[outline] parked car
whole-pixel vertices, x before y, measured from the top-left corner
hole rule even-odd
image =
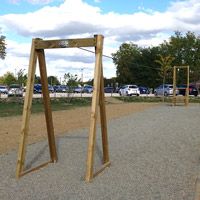
[[[134,95],[139,96],[140,95],[140,91],[138,86],[136,85],[126,85],[122,87],[119,91],[120,96],[130,96]]]
[[[83,88],[78,86],[74,88],[73,91],[75,93],[79,93],[83,92]]]
[[[113,93],[114,92],[114,88],[112,87],[104,87],[104,92],[107,93]]]
[[[165,84],[163,85],[164,84],[161,85],[156,88],[155,87],[154,94],[155,96],[160,95],[168,96],[173,95],[173,85],[171,84]],[[178,89],[176,89],[176,96],[178,93]]]
[[[150,92],[149,88],[143,86],[139,86],[140,94],[150,94]]]
[[[69,89],[69,87],[65,85],[56,85],[54,86],[53,87],[55,92],[67,92]]]
[[[48,89],[50,93],[54,93],[54,90],[53,86],[49,85],[48,84]]]
[[[9,86],[8,95],[8,97],[14,96],[19,97],[23,97],[23,91],[22,87],[18,84],[13,84]]]
[[[181,95],[185,96],[186,92],[187,85],[183,84],[184,85],[178,85],[177,88],[179,92],[179,95]],[[199,96],[198,95],[198,89],[193,85],[189,85],[189,95]]]
[[[39,94],[37,93],[41,94],[42,92],[42,85],[40,84],[34,84],[34,93]],[[49,85],[48,84],[48,89],[51,94],[52,92],[53,94],[54,90],[53,86]]]
[[[83,87],[83,93],[92,93],[93,91],[93,86],[89,85],[87,85]]]
[[[8,94],[8,90],[7,86],[1,85],[0,86],[0,93],[4,94]]]
[[[37,93],[41,94],[42,92],[42,88],[41,84],[34,84],[34,93],[36,93],[37,95]]]

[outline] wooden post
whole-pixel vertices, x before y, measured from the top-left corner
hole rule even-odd
[[[101,68],[102,58],[103,40],[103,36],[98,35],[97,37],[96,35],[96,42],[95,55],[96,59],[95,64],[94,78],[93,87],[92,105],[91,109],[90,126],[89,138],[88,145],[87,167],[86,172],[86,181],[90,182],[89,181],[93,178],[93,171],[94,155],[94,151],[96,136],[96,126],[98,114],[99,96],[100,92],[100,88]]]
[[[173,73],[173,92],[172,105],[176,105],[176,66],[174,66]]]
[[[86,176],[86,180],[87,182],[91,181],[92,178],[102,171],[106,167],[110,165],[109,159],[108,148],[107,128],[106,117],[105,107],[104,90],[102,62],[103,39],[103,36],[97,34],[96,38],[97,44],[95,50],[96,60],[95,64],[94,81],[94,86],[92,102],[91,114],[90,123],[90,130],[89,135],[88,150],[87,163]],[[100,113],[101,129],[102,135],[103,157],[103,165],[102,169],[98,171],[100,172],[93,173],[94,156],[94,152],[96,135],[96,127],[98,112],[98,106],[100,106]]]
[[[25,97],[24,104],[22,121],[21,134],[21,138],[19,146],[18,157],[17,162],[16,177],[19,178],[22,172],[24,167],[24,163],[26,150],[26,146],[29,128],[30,119],[32,103],[33,90],[34,84],[35,74],[37,57],[35,49],[35,39],[33,39],[32,42],[30,58],[29,63],[29,67],[27,84]]]
[[[41,50],[37,50],[38,59],[39,63],[40,74],[41,78],[42,89],[43,97],[44,102],[45,114],[47,129],[48,138],[50,155],[51,159],[51,162],[56,162],[57,160],[57,155],[55,142],[54,131],[52,115],[50,99],[49,97],[48,82],[47,75],[45,57],[44,51],[43,49]]]
[[[187,107],[189,103],[189,66],[186,66],[187,70],[187,82],[186,95],[185,93],[186,97],[185,95],[186,99],[185,100],[186,102],[185,103]]]
[[[185,101],[184,102],[186,107],[187,105],[188,107],[189,99],[189,66],[174,66],[173,81],[173,90],[172,105],[176,105],[177,101],[177,99]],[[185,96],[183,97],[178,96],[177,98],[176,93],[176,84],[177,74],[177,70],[179,70],[180,69],[186,69],[186,73],[187,79],[186,81]]]

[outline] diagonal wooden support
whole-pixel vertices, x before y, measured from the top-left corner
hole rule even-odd
[[[56,162],[57,160],[57,155],[55,141],[54,131],[52,115],[50,99],[49,97],[48,82],[47,75],[45,57],[44,50],[37,50],[38,59],[39,63],[39,67],[40,71],[42,88],[43,98],[44,102],[45,114],[47,129],[48,138],[49,148],[51,160],[52,162]]]
[[[26,173],[27,173],[24,169],[24,168],[27,140],[29,129],[31,111],[33,94],[34,82],[37,58],[38,58],[40,71],[42,88],[43,94],[44,104],[45,114],[47,129],[50,154],[51,159],[50,162],[56,162],[57,160],[57,154],[56,152],[55,141],[53,123],[50,102],[48,87],[47,76],[45,58],[44,54],[44,50],[35,50],[35,42],[39,39],[33,39],[32,44],[30,61],[29,66],[28,79],[27,83],[25,99],[23,112],[23,116],[21,132],[21,139],[19,147],[18,159],[17,164],[16,177],[18,178]]]
[[[37,59],[37,55],[35,51],[35,39],[33,39],[32,42],[30,58],[29,63],[29,67],[27,84],[26,93],[24,103],[23,113],[21,131],[21,138],[19,146],[18,156],[17,163],[16,176],[18,179],[23,171],[26,151],[26,146],[29,128],[30,119],[32,103],[33,89],[34,81],[35,77],[36,63]]]

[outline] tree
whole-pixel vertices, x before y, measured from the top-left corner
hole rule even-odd
[[[159,66],[158,65],[155,61],[155,60],[160,52],[160,48],[159,47],[145,48],[140,48],[136,45],[131,43],[125,43],[121,45],[119,49],[116,53],[112,54],[113,58],[113,61],[116,66],[117,70],[117,79],[116,81],[120,84],[118,85],[127,84],[134,84],[146,86],[151,87],[155,87],[159,80],[158,71]]]
[[[57,80],[59,79],[55,76],[48,76],[48,84],[53,85],[51,86],[56,85],[62,84]]]
[[[17,83],[21,85],[19,86],[25,86],[27,81],[27,74],[24,74],[24,70],[26,69],[20,69],[17,73]]]
[[[123,43],[117,52],[112,54],[114,64],[116,65],[117,82],[122,83],[128,83],[135,82],[135,73],[133,73],[134,70],[137,66],[137,59],[140,55],[140,48],[136,45],[132,43]]]
[[[65,73],[64,75],[64,79],[63,83],[68,86],[68,96],[69,98],[72,93],[75,87],[77,87],[81,82],[80,78],[79,80],[77,74],[73,75],[69,73]],[[71,99],[68,100],[71,101]]]
[[[5,41],[6,37],[2,35],[0,37],[0,57],[1,59],[5,59],[6,53],[6,45]]]
[[[163,80],[163,102],[164,100],[164,86],[167,73],[172,69],[172,65],[171,67],[172,61],[175,59],[169,55],[170,56],[165,56],[165,57],[161,55],[159,55],[159,60],[154,61],[156,62],[160,65],[161,69],[160,67],[160,71],[159,73]]]
[[[18,83],[17,82],[17,81],[13,73],[11,72],[6,72],[8,73],[4,74],[2,78],[1,77],[3,84],[10,86],[12,84]]]

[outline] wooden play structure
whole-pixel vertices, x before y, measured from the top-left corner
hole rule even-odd
[[[189,66],[174,66],[173,77],[173,90],[172,105],[176,105],[176,103],[180,102],[184,102],[185,106],[188,106],[189,102]],[[182,96],[176,95],[177,83],[177,71],[181,70],[180,69],[186,70],[186,88],[178,88],[181,89],[185,89],[186,93],[185,91],[185,96]]]
[[[103,41],[104,37],[101,35],[96,35],[92,38],[74,39],[48,40],[44,40],[37,38],[32,40],[32,44],[30,57],[29,64],[28,77],[25,98],[24,103],[22,123],[21,130],[21,137],[18,154],[16,174],[17,178],[28,173],[46,165],[49,163],[57,162],[57,152],[55,142],[54,130],[52,116],[51,106],[48,88],[47,73],[44,49],[59,48],[70,48],[91,47],[95,47],[95,62],[93,90],[90,121],[90,126],[88,144],[86,175],[85,179],[88,182],[107,167],[110,166],[108,145],[107,128],[107,122],[106,118],[104,88],[103,72],[102,61]],[[24,171],[25,156],[26,152],[27,139],[29,131],[29,127],[31,112],[33,93],[34,82],[36,67],[37,60],[38,60],[41,79],[43,98],[47,131],[49,148],[50,157],[50,161],[47,162],[35,168]],[[103,157],[103,165],[100,170],[94,173],[94,155],[96,136],[96,128],[98,113],[98,109],[100,112],[100,118],[102,139]]]

